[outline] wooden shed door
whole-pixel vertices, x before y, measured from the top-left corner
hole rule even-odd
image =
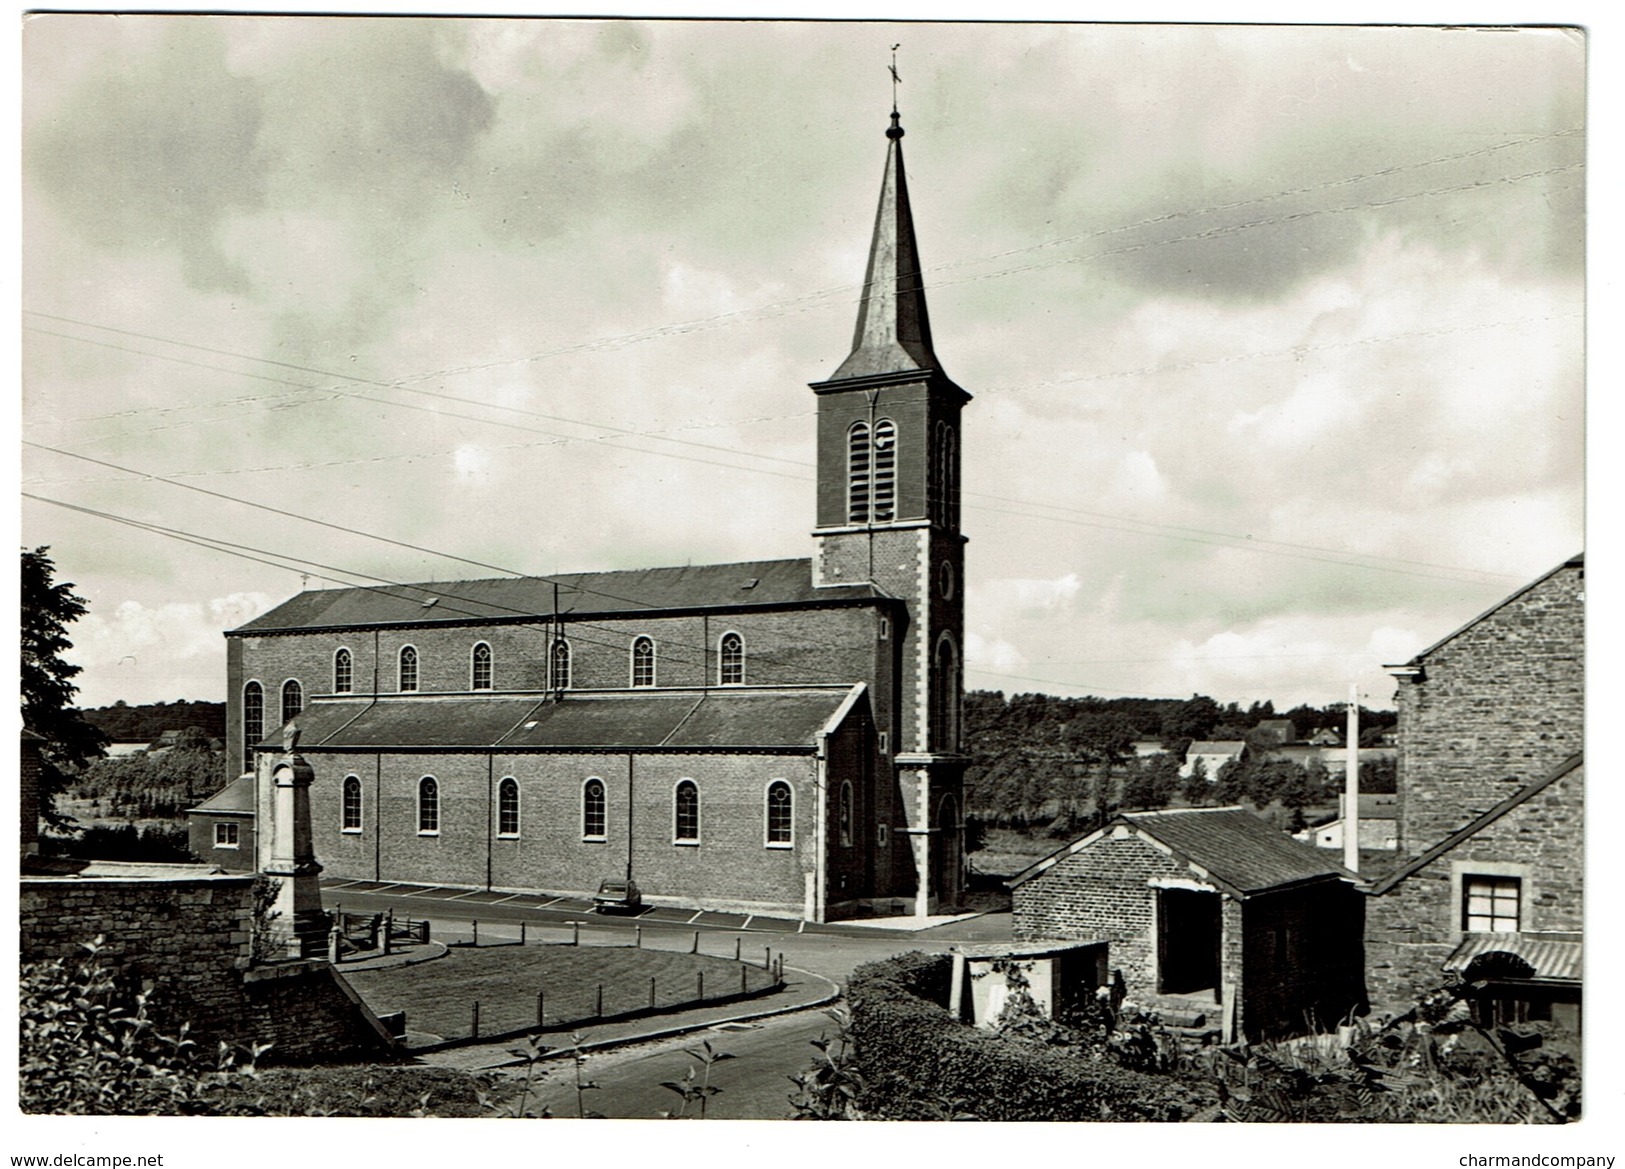
[[[1157,893],[1159,993],[1181,994],[1218,989],[1220,973],[1221,899],[1217,892],[1181,889],[1160,889]]]

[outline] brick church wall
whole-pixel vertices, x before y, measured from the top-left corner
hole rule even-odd
[[[805,901],[805,874],[814,870],[815,767],[811,753],[776,754],[502,754],[326,755],[311,750],[305,755],[317,773],[311,794],[314,850],[326,876],[565,894],[594,892],[603,878],[624,876],[628,865],[649,900],[801,916]],[[793,847],[769,847],[766,841],[766,789],[777,778],[792,784]],[[692,778],[700,790],[700,843],[673,843],[675,786]],[[603,781],[606,799],[606,839],[582,839],[583,786],[590,777]],[[520,786],[520,832],[517,838],[497,837],[496,789],[510,775]],[[438,835],[418,834],[418,784],[425,775],[434,777],[440,790]],[[362,781],[362,831],[341,830],[342,783],[352,773]]]
[[[1557,570],[1425,655],[1423,681],[1402,681],[1397,692],[1400,734],[1399,811],[1402,852],[1418,855],[1583,747],[1584,685],[1583,566],[1571,565]]]

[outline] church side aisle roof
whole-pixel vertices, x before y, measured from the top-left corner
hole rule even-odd
[[[881,596],[870,584],[814,588],[809,558],[710,565],[636,569],[551,576],[432,582],[360,588],[323,589],[303,592],[231,632],[239,634],[378,625],[455,624],[459,622],[533,619],[553,613],[556,586],[558,611],[563,616],[662,610],[733,608],[845,601]]]
[[[853,686],[794,689],[569,693],[562,699],[537,694],[386,697],[379,699],[318,700],[298,715],[301,751],[420,749],[475,749],[601,751],[635,749],[703,750],[812,750],[817,737],[853,695]],[[280,730],[260,745],[281,747]]]

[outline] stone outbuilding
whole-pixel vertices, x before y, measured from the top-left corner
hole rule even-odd
[[[1011,880],[1015,940],[1078,939],[1109,942],[1112,966],[1129,998],[1174,1022],[1218,1030],[1225,1041],[1266,1039],[1330,1028],[1365,1006],[1361,939],[1363,902],[1351,875],[1321,851],[1291,838],[1240,807],[1124,814],[1028,868]]]

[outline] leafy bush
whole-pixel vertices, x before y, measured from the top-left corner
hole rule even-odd
[[[260,1070],[254,1065],[267,1048],[205,1050],[185,1035],[161,1034],[148,1013],[148,994],[124,985],[98,954],[100,942],[87,944],[83,959],[27,963],[21,969],[21,1021],[19,1039],[19,1108],[30,1113],[93,1115],[218,1115],[481,1116],[481,1080],[451,1069],[354,1067]]]
[[[42,853],[84,859],[163,863],[185,863],[198,861],[190,851],[188,831],[184,826],[168,827],[153,825],[141,827],[132,823],[112,826],[93,826],[74,836],[47,836],[41,839]]]
[[[854,1070],[864,1083],[858,1106],[871,1119],[933,1119],[967,1115],[986,1120],[1182,1120],[1209,1104],[1213,1094],[1203,1085],[1192,1085],[1172,1078],[1125,1069],[1105,1058],[1062,1048],[1012,1042],[953,1020],[944,1008],[951,971],[950,957],[914,953],[857,968],[849,984]]]

